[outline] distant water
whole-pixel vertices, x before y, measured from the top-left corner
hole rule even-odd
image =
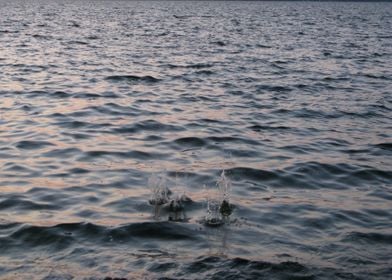
[[[103,279],[107,277],[135,279],[392,279],[392,3],[282,2],[206,2],[56,1],[0,1],[0,279]],[[232,183],[230,200],[234,207],[230,223],[220,227],[205,227],[207,192],[214,188],[223,169]],[[180,221],[168,221],[168,208],[162,207],[159,220],[154,219],[149,180],[153,175],[165,179],[170,190],[193,199],[184,206],[185,218]]]

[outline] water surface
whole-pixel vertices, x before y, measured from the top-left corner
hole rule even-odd
[[[392,232],[392,137],[392,7],[390,3],[240,2],[27,1],[8,1],[0,0],[0,279],[102,279],[106,277],[123,277],[131,279],[323,279],[387,279],[391,276]],[[164,208],[159,220],[154,219],[147,179],[157,175],[166,178],[172,191],[188,195],[194,201],[186,205],[186,222],[170,222]],[[214,186],[223,169],[232,182],[231,201],[235,207],[230,224],[217,228],[206,227],[202,221],[206,214],[206,191]]]

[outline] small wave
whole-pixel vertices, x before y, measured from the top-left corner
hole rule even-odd
[[[174,141],[177,144],[181,146],[192,147],[201,147],[205,145],[206,145],[206,141],[200,138],[196,137],[185,137],[183,138],[179,138]]]
[[[379,80],[385,80],[389,81],[392,79],[388,76],[384,75],[380,75],[368,73],[363,73],[362,76],[367,78]]]
[[[114,76],[109,76],[105,78],[106,80],[116,82],[123,82],[123,81],[131,83],[156,83],[160,81],[160,79],[148,75],[146,76],[126,75],[112,75]]]
[[[68,98],[72,96],[72,94],[62,91],[54,91],[56,92],[49,93],[51,97],[60,98]]]
[[[387,200],[391,200],[392,202],[392,194],[389,189],[384,190],[382,189],[377,189],[375,190],[374,190],[368,195],[372,196]]]
[[[72,137],[72,138],[80,140],[81,139],[89,139],[93,137],[94,136],[90,133],[91,134],[83,133],[74,133],[64,132],[61,134],[68,136]]]
[[[4,34],[15,34],[21,32],[17,30],[0,30],[0,35],[1,33]]]
[[[212,41],[211,44],[212,44],[222,47],[227,45],[228,44],[223,41],[218,41],[220,40],[216,41]]]
[[[392,177],[392,172],[373,168],[346,164],[328,164],[317,162],[303,162],[282,169],[270,170],[264,170],[245,167],[238,167],[226,170],[234,180],[250,180],[256,182],[268,182],[269,186],[280,187],[308,188],[312,189],[323,188],[339,189],[346,188],[354,184],[358,186],[371,184],[378,185],[389,182]]]
[[[255,45],[259,48],[265,48],[269,49],[273,47],[268,45],[262,44],[257,44]]]
[[[80,128],[87,127],[90,125],[89,123],[81,121],[77,121],[69,120],[71,121],[66,121],[54,123],[54,125],[56,125],[60,127],[72,129],[76,129]],[[85,111],[84,113],[86,113]]]
[[[240,137],[230,136],[211,136],[206,138],[210,141],[212,141],[216,143],[216,144],[225,143],[235,143],[252,145],[256,146],[260,145],[260,142],[257,141],[252,139]]]
[[[390,183],[392,178],[392,171],[384,170],[377,169],[369,167],[362,167],[364,168],[360,168],[351,174],[353,176],[359,179],[363,182],[369,181],[367,182],[382,183],[380,182]]]
[[[69,41],[68,44],[75,45],[89,45],[89,43],[84,41],[75,40],[73,41]]]
[[[91,36],[87,36],[86,39],[91,40],[97,40],[101,38],[96,35],[89,35]]]
[[[383,116],[381,110],[378,110],[378,112],[374,110],[365,110],[357,112],[350,111],[344,110],[337,110],[338,114],[335,114],[336,117],[349,116],[351,116],[361,118],[365,118],[365,119],[373,117],[381,117]],[[330,116],[332,116],[331,114]]]
[[[205,75],[207,76],[215,74],[215,73],[214,71],[206,70],[201,70],[194,73],[197,75]]]
[[[143,151],[139,151],[135,150],[127,152],[110,151],[98,150],[94,150],[96,151],[92,151],[84,152],[82,157],[78,159],[83,161],[83,160],[91,158],[107,157],[122,158],[133,158],[141,160],[149,160],[153,159],[160,160],[167,158],[169,156],[168,154],[158,153],[151,153]]]
[[[328,76],[323,78],[324,81],[333,82],[335,81],[338,82],[350,81],[351,79],[351,77],[336,77]]]
[[[69,24],[69,26],[73,27],[80,28],[80,24],[75,21],[71,21]]]
[[[220,120],[205,118],[203,118],[198,121],[203,122],[211,124],[216,124],[221,122]]]
[[[79,94],[75,94],[71,97],[75,98],[86,99],[84,98],[88,99],[92,99],[99,98],[103,97],[103,95],[94,93],[77,93]],[[114,98],[116,96],[112,95],[111,94],[110,98]]]
[[[314,279],[314,276],[310,270],[310,269],[297,262],[292,262],[288,261],[279,263],[273,263],[261,261],[250,260],[242,258],[226,259],[220,257],[210,256],[202,256],[185,266],[185,271],[190,274],[197,273],[197,275],[205,275],[212,279],[265,279]]]
[[[136,116],[134,117],[145,115],[156,115],[160,113],[141,109],[136,106],[122,106],[111,102],[105,104],[101,106],[95,106],[88,108],[101,114],[109,115],[113,116],[114,115],[122,116],[120,115],[132,116]]]
[[[210,68],[214,66],[214,64],[210,63],[193,63],[189,64],[180,65],[174,64],[168,64],[168,67],[171,68],[184,68],[199,69]]]
[[[377,232],[370,232],[366,233],[362,232],[351,232],[344,237],[343,241],[350,242],[361,243],[374,244],[378,244],[382,245],[383,244],[388,245],[392,245],[392,234],[385,234]]]
[[[284,170],[288,172],[294,172],[300,174],[305,174],[310,179],[313,177],[318,178],[318,180],[322,180],[338,176],[338,177],[351,176],[355,176],[357,172],[361,172],[361,170],[365,170],[370,171],[370,169],[364,169],[358,166],[343,163],[337,164],[328,164],[317,162],[303,162],[305,163],[300,163],[285,169]],[[374,171],[377,173],[377,170],[371,170]]]
[[[184,129],[183,127],[169,124],[165,124],[154,120],[146,120],[130,125],[128,125],[113,129],[114,132],[119,133],[134,133],[144,131],[161,131],[159,132],[168,131],[180,131]]]
[[[288,130],[293,128],[286,126],[278,126],[260,125],[254,125],[247,128],[256,131],[260,131],[277,130]]]
[[[24,140],[16,143],[16,147],[19,149],[32,150],[37,149],[41,149],[48,146],[55,146],[55,145],[49,142],[45,141],[32,141]]]
[[[375,145],[374,146],[376,147],[384,150],[391,151],[392,151],[392,143],[380,143]]]
[[[244,167],[235,167],[237,168],[232,168],[227,170],[227,174],[229,174],[231,178],[235,179],[233,180],[239,179],[243,180],[244,179],[248,179],[256,181],[269,180],[271,180],[278,179],[280,175],[275,172],[257,169]]]
[[[68,173],[75,174],[85,174],[90,172],[89,170],[81,168],[73,168],[69,170],[68,169]]]
[[[182,19],[195,18],[212,18],[212,16],[206,15],[174,15],[172,16],[178,19]]]
[[[254,146],[256,145],[260,145],[260,143],[256,141],[249,139],[239,137],[212,136],[203,138],[197,137],[184,137],[178,138],[171,142],[166,144],[171,146],[178,147],[184,151],[191,149],[196,149],[206,147],[213,149],[220,149],[222,144],[231,142],[234,143],[250,145]],[[223,151],[227,151],[226,149]]]
[[[48,40],[53,38],[52,36],[37,34],[33,34],[32,37],[36,39],[44,40]]]
[[[31,173],[31,174],[35,172],[36,171],[26,166],[24,166],[12,163],[5,163],[4,166],[3,170],[9,172],[26,173]]]
[[[35,247],[39,247],[43,246],[56,251],[66,248],[76,243],[91,242],[97,242],[102,244],[108,242],[121,242],[132,241],[136,238],[141,239],[155,239],[176,241],[181,240],[194,240],[198,239],[200,233],[188,226],[184,224],[165,222],[146,222],[142,223],[137,223],[115,227],[109,227],[101,226],[90,223],[76,223],[60,224],[48,227],[29,225],[19,225],[15,224],[9,225],[2,225],[0,228],[0,241],[5,242],[3,247],[10,249],[14,246],[18,246]]]
[[[109,234],[115,238],[120,238],[125,236],[130,236],[149,239],[154,238],[168,240],[194,240],[199,238],[197,232],[184,225],[176,223],[164,222],[146,222],[142,223],[136,223],[116,228],[109,230]]]
[[[22,244],[27,247],[45,247],[51,250],[57,251],[68,247],[74,244],[76,238],[78,238],[80,242],[91,237],[92,241],[103,237],[104,228],[88,223],[79,223],[77,224],[62,224],[51,227],[44,227],[28,225],[27,224],[18,229],[9,236],[2,238],[12,244],[7,245],[11,247],[13,242],[17,242],[17,244]]]
[[[293,89],[287,86],[271,85],[270,85],[261,85],[257,86],[257,91],[260,92],[289,92]]]
[[[8,159],[17,158],[17,155],[12,155],[12,154],[8,152],[4,153],[0,152],[0,158],[4,160],[4,159]]]
[[[304,108],[302,109],[290,111],[288,111],[296,117],[303,118],[320,118],[331,119],[343,117],[344,113],[328,112],[308,108]]]
[[[0,202],[0,208],[1,210],[8,209],[28,210],[57,210],[61,208],[60,206],[47,203],[39,203],[28,200],[20,196],[10,196],[12,197],[7,197],[7,198]]]

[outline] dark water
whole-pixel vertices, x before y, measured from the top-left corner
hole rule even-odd
[[[391,279],[392,267],[392,3],[239,2],[25,1],[0,0],[0,279],[101,279],[108,277],[145,279]],[[148,180],[154,173],[167,178],[171,190],[188,195],[192,200],[185,208],[187,221],[170,222],[164,208],[158,221],[153,218]],[[235,207],[230,223],[220,227],[206,227],[202,221],[206,214],[206,190],[213,187],[223,169],[232,182],[231,201]]]

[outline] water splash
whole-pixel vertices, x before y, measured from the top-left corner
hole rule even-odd
[[[187,221],[187,218],[185,210],[187,204],[192,203],[192,199],[188,197],[183,189],[183,186],[179,188],[178,177],[174,182],[165,176],[158,174],[154,174],[149,178],[148,182],[151,192],[151,197],[149,200],[149,204],[154,206],[153,218],[157,220],[161,220],[161,213],[163,210],[165,214],[168,214],[168,220],[171,221],[180,222]],[[169,184],[171,187],[169,190]],[[175,193],[172,192],[173,189]]]
[[[216,186],[217,186],[217,190],[207,193],[207,214],[205,218],[205,223],[210,226],[219,226],[226,223],[229,223],[229,216],[231,215],[233,207],[230,203],[231,181],[226,177],[224,169],[220,177],[217,181]]]
[[[206,225],[213,226],[218,226],[223,224],[224,223],[222,215],[221,215],[219,210],[220,206],[220,202],[218,200],[211,198],[207,198],[207,216],[205,217],[205,221]]]
[[[223,170],[220,177],[217,182],[217,186],[218,186],[221,197],[220,213],[221,213],[223,217],[229,217],[232,212],[231,206],[230,205],[230,201],[231,185],[232,187],[231,181],[227,178],[225,174],[225,170]]]
[[[168,203],[169,201],[171,192],[167,186],[167,179],[163,176],[158,174],[154,174],[149,178],[148,183],[148,185],[151,191],[151,197],[149,201],[150,205],[154,205],[154,219],[160,219],[160,213],[162,206],[163,205]]]
[[[169,204],[169,221],[183,221],[187,219],[185,212],[185,202],[187,202],[187,198],[184,193],[183,195],[177,195],[176,198],[171,200]]]

